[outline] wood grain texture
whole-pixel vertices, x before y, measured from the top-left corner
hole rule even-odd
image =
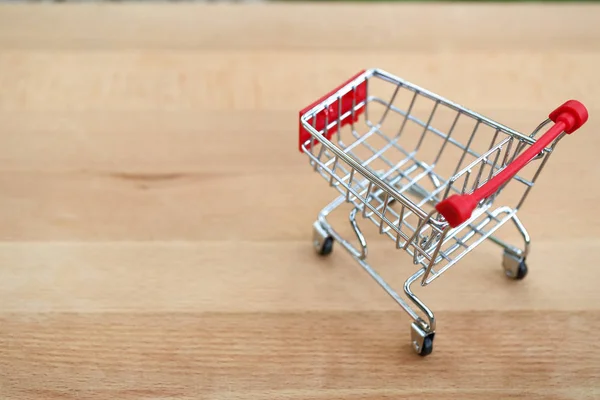
[[[600,170],[597,163],[600,42],[599,5],[282,4],[232,5],[154,4],[1,5],[0,9],[0,398],[10,400],[51,399],[416,399],[596,399],[600,397],[600,347],[594,335],[600,328],[600,239],[595,207],[600,199]],[[409,349],[409,319],[339,246],[327,260],[315,257],[311,245],[311,225],[318,211],[334,196],[297,151],[297,111],[359,69],[378,66],[520,130],[531,131],[558,103],[574,97],[586,103],[592,116],[584,131],[562,141],[520,214],[533,239],[529,277],[518,283],[502,277],[500,251],[493,245],[483,245],[435,283],[417,291],[436,313],[438,325],[434,354],[422,360]],[[409,257],[396,251],[387,240],[373,235],[369,242],[371,261],[392,285],[399,288],[414,268]],[[347,214],[332,219],[348,233]]]

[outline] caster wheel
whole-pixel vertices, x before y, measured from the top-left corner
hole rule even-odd
[[[333,249],[334,238],[330,237],[325,238],[325,239],[317,250],[317,253],[322,256],[330,255]]]
[[[515,280],[521,280],[525,278],[528,273],[528,269],[525,258],[518,257],[505,251],[504,255],[503,266],[505,271],[505,275],[509,278]]]
[[[313,226],[313,243],[315,250],[319,255],[324,256],[331,254],[332,250],[333,250],[334,238],[328,234],[317,221]]]
[[[413,323],[411,326],[411,338],[413,350],[419,355],[423,357],[430,355],[433,351],[433,343],[435,332],[426,332],[418,323]]]
[[[419,352],[419,355],[423,357],[430,355],[433,351],[433,336],[434,335],[430,334],[423,339],[423,344]]]
[[[525,278],[528,272],[528,268],[526,263],[525,260],[522,260],[519,264],[516,276],[515,275],[514,279],[519,280],[521,280]]]

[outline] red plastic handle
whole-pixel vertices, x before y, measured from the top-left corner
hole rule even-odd
[[[588,111],[583,104],[575,100],[569,100],[549,114],[549,119],[555,123],[550,129],[525,151],[499,173],[471,194],[453,195],[436,205],[436,209],[452,227],[459,226],[470,218],[474,209],[480,201],[487,198],[496,192],[507,182],[512,178],[535,157],[556,139],[563,132],[570,134],[580,128],[588,119]]]
[[[353,105],[358,104],[365,100],[367,96],[367,82],[364,80],[356,86],[355,90],[349,92],[341,97],[341,114],[343,115],[352,109]],[[330,123],[337,120],[340,116],[338,114],[340,106],[339,100],[337,100],[327,108],[316,114],[315,129],[319,131],[324,129],[326,120]],[[306,107],[299,112],[299,118],[315,106],[324,101],[329,97],[365,72],[366,71],[362,70],[328,93]],[[310,132],[304,128],[300,119],[299,124],[299,140],[298,149],[302,153],[302,145],[311,138]],[[356,122],[360,114],[364,113],[364,107],[357,110],[354,114],[354,120],[349,116],[339,122],[342,127],[351,122]],[[333,134],[337,132],[337,127],[326,132],[325,136],[329,140]]]

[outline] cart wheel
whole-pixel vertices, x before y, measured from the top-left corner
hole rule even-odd
[[[519,264],[516,276],[513,278],[516,280],[520,280],[524,279],[528,272],[528,268],[526,263],[525,260],[521,260]]]
[[[431,334],[426,336],[423,340],[423,344],[419,352],[420,356],[424,357],[431,354],[433,351],[433,334]]]
[[[318,254],[324,256],[331,254],[333,247],[334,239],[331,237],[326,237],[325,239],[320,245],[317,249]],[[317,246],[317,243],[314,244]]]
[[[415,352],[421,356],[425,357],[431,354],[433,350],[433,340],[436,332],[427,332],[418,324],[413,322],[411,326],[411,336],[412,346]]]
[[[318,221],[313,224],[313,244],[315,249],[318,254],[324,256],[328,255],[332,252],[333,248],[334,238],[328,234]]]
[[[514,280],[521,280],[525,278],[528,272],[528,268],[526,263],[526,259],[521,257],[516,256],[505,250],[504,254],[503,265],[505,272],[506,276]]]

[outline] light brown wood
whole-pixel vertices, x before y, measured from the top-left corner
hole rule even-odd
[[[599,134],[600,7],[593,5],[496,5],[288,4],[250,5],[80,4],[76,5],[4,5],[0,10],[0,398],[9,400],[40,399],[415,399],[594,399],[600,397],[600,347],[596,334],[600,328],[600,221],[595,210],[600,200]],[[330,259],[316,258],[311,246],[311,225],[317,213],[335,194],[309,167],[297,148],[297,111],[361,68],[380,67],[521,130],[530,131],[560,102],[574,97],[586,103],[592,116],[583,131],[562,141],[520,215],[533,239],[529,277],[516,283],[502,277],[500,251],[492,245],[481,246],[435,283],[419,292],[439,318],[434,354],[422,360],[409,349],[409,319],[338,245]],[[379,237],[370,238],[371,260],[394,285],[401,285],[412,271],[411,260]],[[347,224],[345,215],[334,221]]]

